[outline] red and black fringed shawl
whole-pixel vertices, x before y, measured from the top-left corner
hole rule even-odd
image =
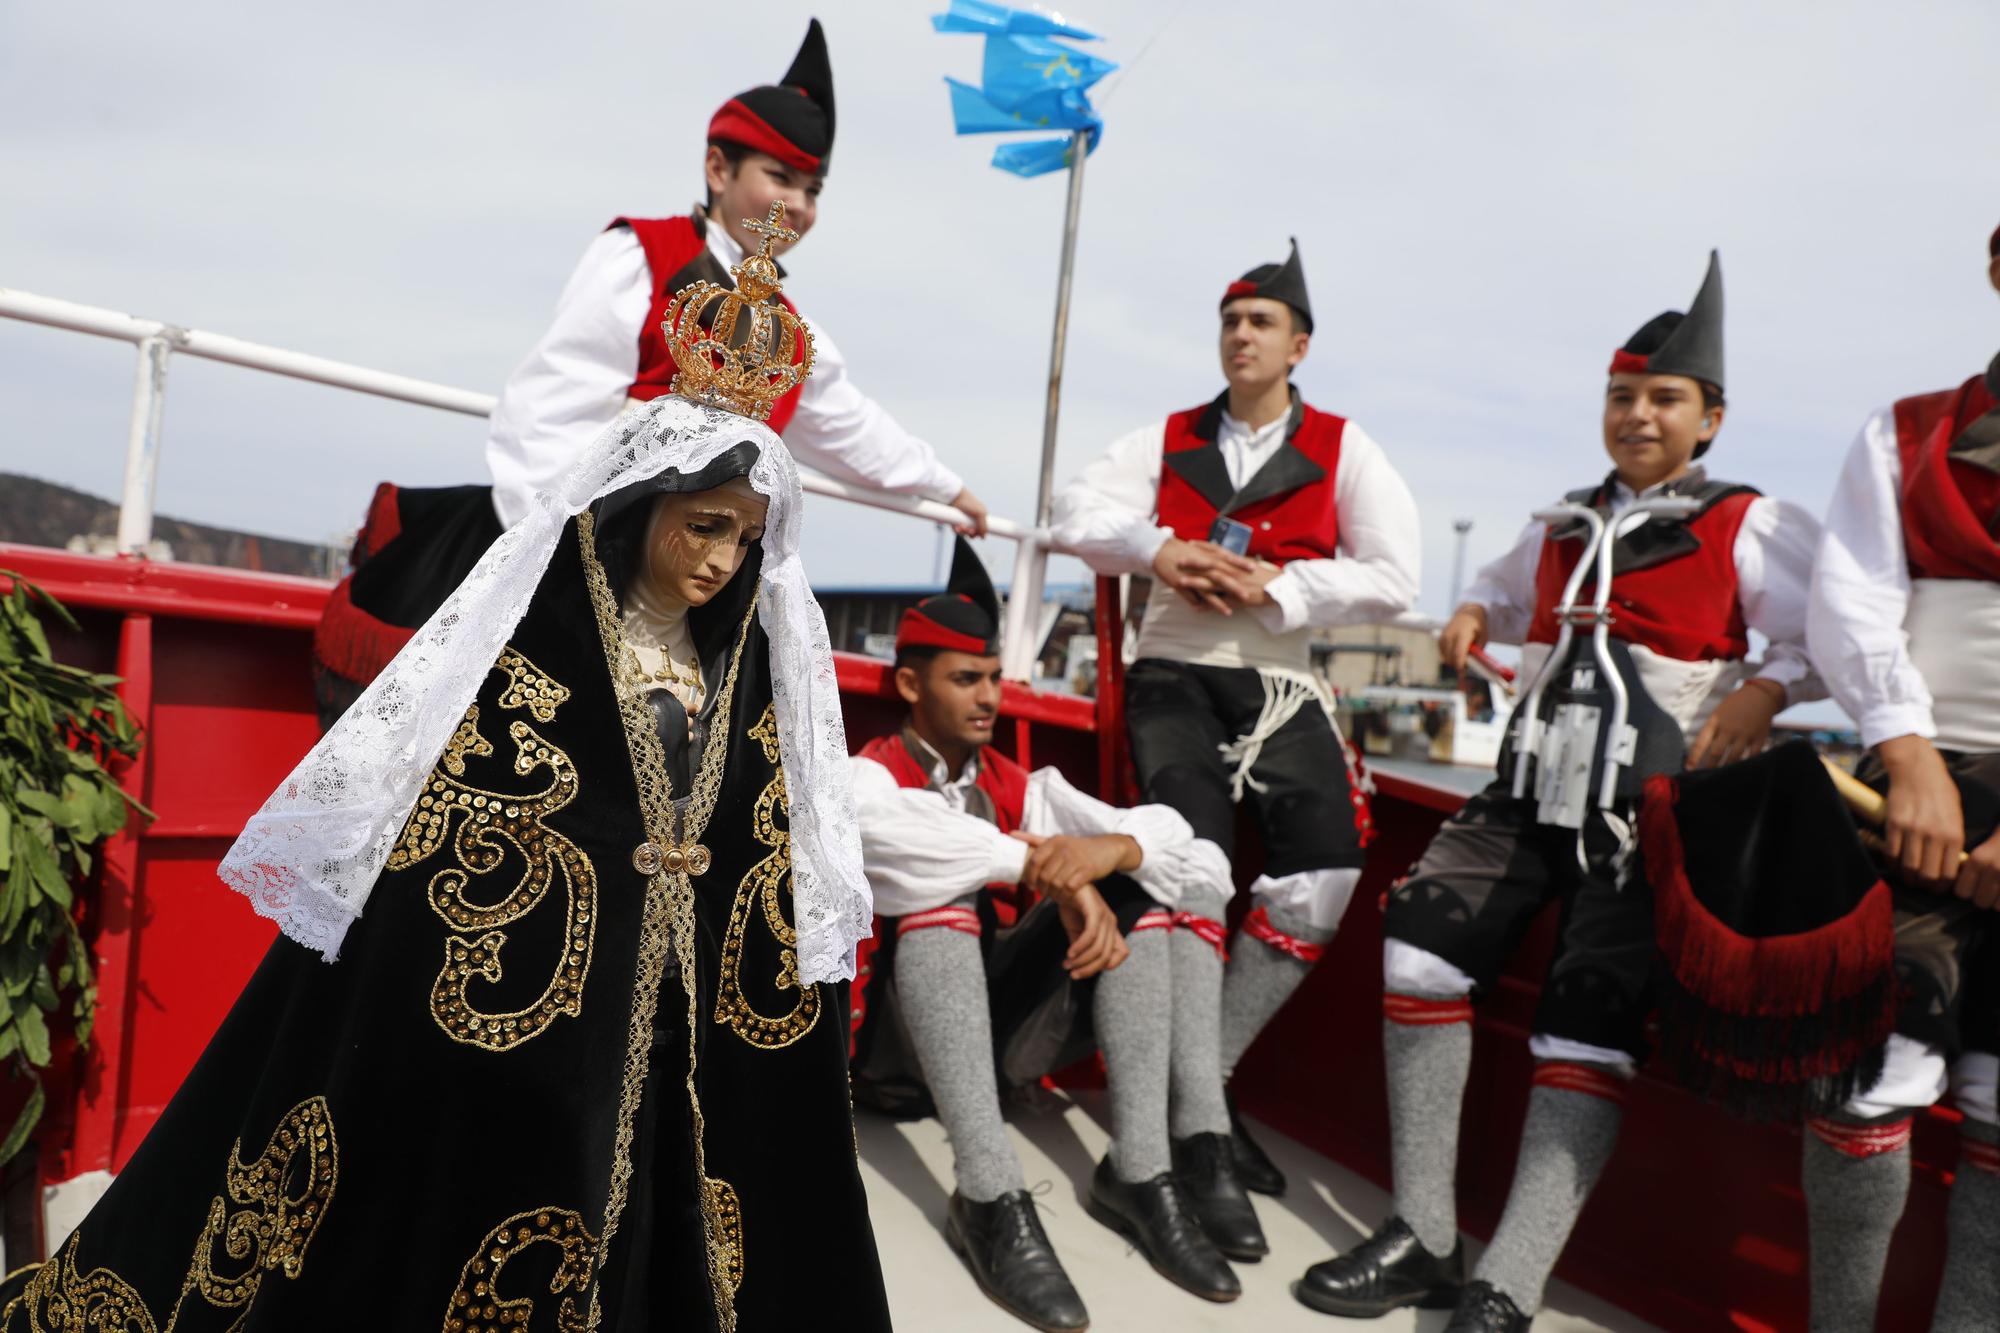
[[[1649,778],[1640,817],[1641,846],[1654,897],[1657,939],[1663,956],[1660,1045],[1691,1092],[1749,1119],[1793,1121],[1840,1105],[1878,1075],[1897,1000],[1891,892],[1860,842],[1852,817],[1808,742],[1798,741],[1722,769]]]

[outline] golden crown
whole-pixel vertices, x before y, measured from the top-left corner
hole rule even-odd
[[[805,322],[777,299],[782,279],[771,251],[777,241],[796,241],[799,233],[783,226],[784,202],[772,202],[767,220],[743,219],[744,227],[763,236],[761,249],[730,270],[738,285],[732,289],[704,279],[678,291],[666,309],[662,330],[678,370],[669,388],[674,394],[762,421],[767,419],[776,401],[801,384],[810,374],[814,358],[813,338]]]

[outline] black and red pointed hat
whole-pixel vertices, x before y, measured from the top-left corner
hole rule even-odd
[[[1712,250],[1703,283],[1686,312],[1668,310],[1647,321],[1614,353],[1608,373],[1641,373],[1685,376],[1714,386],[1719,392],[1725,385],[1723,284],[1718,253]]]
[[[990,577],[970,543],[960,536],[956,541],[950,578],[944,593],[927,598],[905,611],[898,625],[896,644],[898,654],[909,648],[926,647],[984,655],[999,653],[1000,603]]]
[[[730,99],[712,116],[707,135],[709,142],[731,142],[770,156],[796,169],[823,175],[827,168],[835,130],[835,105],[831,70],[823,28],[816,18],[811,21],[797,54],[779,83],[752,88]]]
[[[1226,288],[1220,304],[1227,305],[1230,301],[1249,296],[1263,297],[1280,301],[1295,311],[1300,317],[1305,332],[1310,333],[1313,329],[1312,313],[1296,240],[1292,237],[1289,255],[1283,263],[1263,263],[1251,269]]]

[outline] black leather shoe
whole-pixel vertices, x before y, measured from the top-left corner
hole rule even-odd
[[[1270,1251],[1254,1208],[1236,1172],[1230,1138],[1220,1133],[1203,1133],[1171,1143],[1174,1170],[1205,1234],[1231,1260],[1258,1261]]]
[[[1512,1299],[1486,1282],[1476,1280],[1466,1285],[1450,1319],[1445,1328],[1445,1333],[1528,1333],[1532,1317],[1522,1313]]]
[[[1352,1250],[1310,1267],[1293,1289],[1298,1301],[1320,1312],[1354,1318],[1375,1318],[1399,1308],[1457,1309],[1463,1287],[1463,1246],[1461,1240],[1447,1258],[1437,1257],[1427,1250],[1404,1220],[1392,1216],[1377,1232]]]
[[[1285,1176],[1251,1137],[1239,1113],[1232,1089],[1225,1085],[1225,1096],[1230,1120],[1232,1149],[1238,1178],[1247,1190],[1273,1197],[1283,1197],[1287,1184]]]
[[[1089,1318],[1084,1305],[1057,1258],[1026,1191],[1013,1191],[990,1202],[972,1202],[955,1191],[949,1201],[945,1232],[948,1243],[966,1261],[979,1287],[1002,1308],[1043,1333],[1075,1333],[1088,1327]]]
[[[1092,1217],[1129,1239],[1161,1275],[1199,1297],[1218,1302],[1232,1301],[1241,1295],[1241,1287],[1232,1269],[1205,1234],[1174,1173],[1166,1171],[1145,1182],[1129,1183],[1117,1180],[1108,1157],[1100,1162],[1093,1176],[1085,1207]]]

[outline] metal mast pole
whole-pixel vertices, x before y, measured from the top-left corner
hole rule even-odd
[[[1061,388],[1085,163],[1088,150],[1087,131],[1075,131],[1069,151],[1069,178],[1050,359],[1035,520],[1036,529],[1045,529],[1050,522]],[[1019,680],[1030,680],[1040,644],[1030,638],[1038,630],[1047,554],[1037,542],[1025,541],[1019,544],[1007,609],[1005,676]]]
[[[1072,138],[1066,210],[1052,338],[1036,517],[1036,526],[1046,526],[1051,518],[1053,479],[1061,387],[1084,174],[1088,146],[1086,131],[1078,130]]]

